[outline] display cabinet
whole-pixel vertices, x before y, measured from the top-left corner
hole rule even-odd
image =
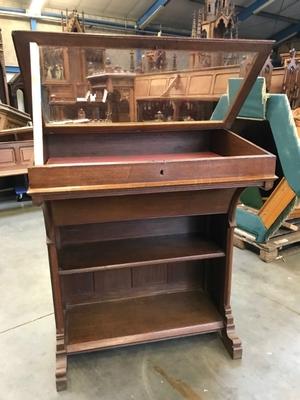
[[[35,166],[29,169],[30,194],[36,204],[42,205],[44,212],[56,323],[57,345],[57,389],[66,388],[67,357],[71,354],[218,331],[232,358],[241,358],[242,345],[236,334],[230,303],[234,218],[236,205],[241,191],[248,186],[270,187],[274,179],[275,157],[232,132],[230,128],[266,59],[271,49],[272,41],[202,40],[174,38],[33,32],[14,32],[13,36],[28,95],[32,100],[35,148]],[[252,63],[224,121],[206,121],[200,112],[191,115],[187,97],[184,116],[177,112],[172,97],[176,91],[191,93],[186,87],[195,75],[194,69],[189,77],[189,59],[191,51],[219,52],[219,60],[227,52],[235,55],[235,59],[252,56]],[[74,49],[83,49],[87,46],[105,52],[103,69],[87,74],[82,83],[88,87],[85,99],[72,98],[72,111],[65,103],[63,112],[57,120],[49,112],[49,104],[54,101],[43,78],[43,52],[49,47]],[[169,73],[168,79],[162,79],[151,87],[165,106],[154,113],[137,113],[137,104],[144,54],[158,49],[164,52],[163,70],[158,63],[154,75]],[[98,108],[98,116],[89,116],[89,107]],[[171,74],[175,53],[178,69]],[[198,85],[206,85],[200,78]],[[195,91],[193,101],[197,100]]]

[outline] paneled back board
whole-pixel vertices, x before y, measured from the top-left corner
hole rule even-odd
[[[18,175],[23,174],[27,174],[28,167],[33,165],[33,150],[32,127],[21,127],[17,128],[4,130],[0,131],[0,177]]]
[[[270,41],[212,40],[57,33],[15,32],[13,36],[28,95],[33,100],[34,129],[36,165],[29,170],[30,192],[35,202],[42,205],[45,219],[57,333],[57,362],[56,379],[58,391],[66,387],[67,356],[75,353],[218,331],[232,358],[240,358],[242,353],[241,343],[235,333],[230,303],[232,256],[232,242],[235,208],[240,192],[247,186],[270,187],[274,179],[275,157],[229,130],[269,53],[272,45]],[[141,111],[137,105],[144,77],[138,56],[151,49],[161,49],[169,61],[176,52],[181,75],[188,80],[207,69],[204,65],[196,74],[188,69],[185,57],[192,51],[207,52],[235,52],[239,55],[252,54],[252,65],[226,117],[221,121],[205,121],[201,116],[201,106],[195,90],[193,103],[184,103],[179,113],[171,97],[184,88],[185,80],[176,78],[167,83],[155,110],[146,104]],[[29,71],[37,71],[65,78],[63,67],[59,63],[66,46],[86,49],[87,42],[89,58],[93,48],[100,49],[106,60],[103,67],[89,66],[89,74],[81,84],[91,84],[86,97],[94,111],[91,115],[84,112],[82,98],[72,103],[72,113],[68,109],[66,100],[57,120],[49,110],[53,100],[47,97],[43,80]],[[48,48],[53,60],[38,66]],[[42,106],[35,101],[41,95]],[[166,73],[157,68],[157,75]],[[73,81],[69,70],[67,79]],[[74,103],[79,112],[74,114]]]

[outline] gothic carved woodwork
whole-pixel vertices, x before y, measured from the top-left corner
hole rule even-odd
[[[191,37],[196,38],[226,38],[228,39],[237,38],[237,27],[234,6],[232,2],[228,0],[206,0],[203,9],[199,10],[198,13],[194,12],[192,22],[192,28]],[[234,54],[231,54],[230,57],[224,58],[219,55],[212,55],[206,52],[198,53],[191,52],[190,61],[190,68],[195,69],[201,67],[206,67],[220,65],[234,65],[237,61]]]
[[[271,84],[272,76],[273,66],[271,58],[271,54],[266,61],[259,75],[265,78],[266,88],[267,92],[269,92],[271,88]]]
[[[143,72],[153,72],[159,70],[163,71],[166,70],[167,64],[166,53],[164,50],[158,49],[154,49],[156,50],[147,51],[145,54],[148,63],[147,70]]]
[[[66,15],[65,16],[62,12],[61,17],[61,19],[62,31],[67,32],[85,32],[85,30],[84,13],[82,12],[81,20],[80,22],[80,17],[78,12],[75,8],[70,14],[67,9],[66,11]]]
[[[282,87],[282,93],[286,94],[290,102],[292,108],[296,108],[300,103],[299,99],[300,81],[300,63],[296,57],[296,52],[293,48],[290,52],[291,59],[286,64],[285,74]]]

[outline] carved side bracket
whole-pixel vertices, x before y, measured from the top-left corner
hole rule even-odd
[[[67,386],[67,355],[65,345],[64,334],[57,334],[56,337],[56,385],[57,391],[59,391],[66,390]]]
[[[237,336],[235,330],[234,319],[232,313],[231,307],[226,305],[225,310],[225,328],[221,331],[222,339],[227,350],[233,359],[241,359],[242,357],[242,346],[241,341]]]

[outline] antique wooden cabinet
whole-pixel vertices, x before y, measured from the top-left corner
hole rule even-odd
[[[13,36],[28,95],[32,100],[35,148],[35,166],[29,169],[30,193],[35,203],[42,205],[45,219],[56,323],[57,343],[57,363],[56,378],[58,390],[66,387],[67,356],[77,353],[211,332],[219,332],[232,358],[240,358],[242,353],[241,343],[236,334],[230,303],[233,234],[235,209],[241,190],[249,186],[270,187],[274,179],[275,157],[233,133],[230,128],[266,59],[273,43],[268,41],[208,40],[128,36],[118,36],[60,33],[15,32]],[[130,68],[132,80],[139,75],[138,60],[143,50],[160,49],[166,52],[166,62],[177,52],[177,63],[188,77],[188,53],[192,51],[236,53],[236,57],[253,54],[253,63],[224,121],[200,121],[188,116],[183,120],[177,120],[177,114],[171,111],[172,101],[165,89],[162,100],[168,103],[169,114],[158,113],[154,120],[132,121],[136,114],[132,112],[128,122],[115,122],[109,118],[94,120],[80,116],[65,120],[53,121],[47,111],[51,99],[46,96],[39,78],[39,60],[48,48],[84,48],[88,44],[89,49],[105,49],[105,57],[109,59],[110,74],[127,74]],[[105,105],[108,97],[116,94],[106,81],[97,100]],[[135,72],[131,71],[133,50],[135,55]],[[100,81],[88,75],[85,83]],[[134,108],[135,94],[130,94],[130,105]],[[113,69],[114,58],[118,57],[118,67]],[[177,89],[186,82],[177,82]],[[104,72],[95,71],[96,77]],[[136,81],[129,88],[136,88]],[[177,72],[170,79],[176,79]]]

